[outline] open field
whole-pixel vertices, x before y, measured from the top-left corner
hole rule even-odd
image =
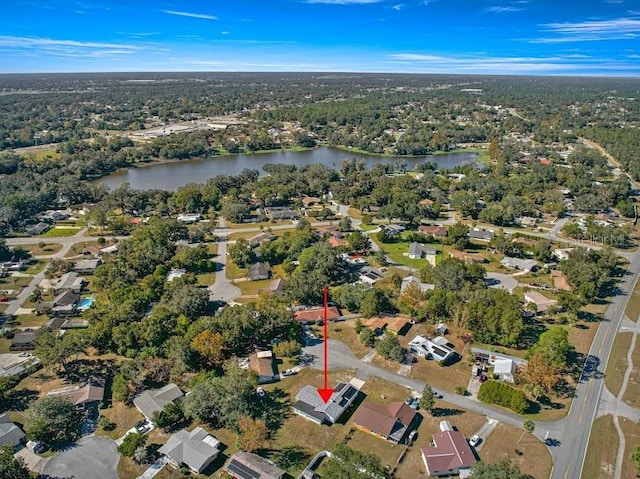
[[[531,475],[535,479],[547,479],[550,475],[552,467],[552,458],[547,448],[541,441],[531,434],[527,433],[523,434],[523,430],[501,423],[496,428],[488,437],[479,455],[483,461],[492,463],[507,459],[518,466],[522,473]]]
[[[257,295],[260,289],[267,288],[273,280],[271,278],[266,280],[238,282],[234,284],[241,290],[243,295],[247,296],[252,295]]]
[[[79,232],[82,228],[73,228],[55,227],[38,236],[41,237],[47,238],[64,237],[68,237],[73,236]],[[34,237],[35,240],[39,237]]]
[[[625,445],[624,458],[622,466],[622,473],[621,475],[622,479],[633,479],[638,477],[637,473],[636,466],[630,457],[637,445],[640,445],[640,426],[624,418],[619,418],[619,422],[620,426],[623,431],[625,439]]]
[[[614,425],[612,416],[608,415],[596,419],[593,424],[583,468],[582,479],[608,479],[613,478],[617,450],[619,446],[618,435]]]
[[[228,258],[225,269],[226,277],[232,280],[247,277],[248,272],[248,268],[242,268],[238,267],[238,266]]]
[[[44,248],[40,248],[37,243],[36,244],[22,245],[19,248],[23,249],[29,252],[33,256],[39,256],[52,255],[58,252],[62,248],[62,244],[56,243],[51,243],[44,245]],[[36,239],[34,237],[34,242]]]
[[[637,321],[640,315],[640,280],[635,286],[630,298],[629,298],[625,313],[628,318],[633,321]]]
[[[623,400],[628,404],[636,408],[640,407],[640,342],[636,340],[636,344],[632,354],[632,360],[633,368],[630,375],[626,390],[623,396]],[[625,356],[627,351],[625,350]]]
[[[625,372],[628,366],[627,359],[627,354],[632,338],[632,333],[618,333],[615,338],[606,371],[605,378],[605,384],[608,390],[615,396],[620,392]]]

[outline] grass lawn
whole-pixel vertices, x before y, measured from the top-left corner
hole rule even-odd
[[[67,253],[65,257],[70,257],[80,255],[84,249],[91,246],[96,247],[100,247],[100,248],[104,247],[109,243],[104,243],[103,245],[99,245],[97,239],[92,241],[88,241],[75,243],[70,249]]]
[[[632,321],[636,321],[640,315],[640,280],[635,286],[627,305],[625,312],[626,316]]]
[[[382,463],[392,468],[397,463],[398,459],[407,446],[397,444],[393,444],[380,438],[356,429],[351,435],[346,445],[353,449],[363,453],[372,453],[379,457]]]
[[[212,285],[215,279],[215,273],[206,273],[204,274],[200,274],[196,276],[197,282],[198,285],[207,286]]]
[[[350,320],[336,323],[329,323],[329,337],[343,342],[349,346],[356,357],[361,358],[363,357],[371,351],[371,349],[361,343],[358,336],[355,331],[356,320]],[[314,325],[309,326],[317,336],[322,334],[322,327]]]
[[[268,280],[250,281],[239,282],[235,284],[242,292],[243,296],[257,295],[260,289],[267,288],[272,281],[272,279],[266,279]]]
[[[33,256],[38,256],[51,255],[57,253],[62,248],[62,244],[58,243],[45,244],[44,248],[39,248],[38,244],[22,245],[18,247],[25,250],[26,250]]]
[[[42,326],[49,318],[46,316],[37,316],[33,314],[27,314],[23,315],[19,315],[16,319],[20,327],[33,327],[37,328]]]
[[[612,415],[606,415],[595,420],[593,424],[584,465],[582,479],[609,479],[613,477],[617,452],[619,446],[618,435],[614,425]]]
[[[506,459],[518,466],[523,474],[528,474],[537,479],[547,479],[550,475],[552,467],[552,458],[546,446],[532,434],[526,433],[522,436],[522,430],[506,424],[500,423],[492,433],[486,438],[486,442],[479,454],[482,461],[494,463]],[[515,450],[519,450],[522,454],[518,454]]]
[[[122,401],[113,401],[111,407],[100,410],[100,414],[106,417],[112,422],[116,424],[116,428],[112,431],[106,431],[98,430],[96,434],[105,436],[115,440],[120,437],[140,420],[144,419],[143,415],[134,407],[125,405]]]
[[[32,277],[28,276],[8,276],[0,279],[0,289],[11,289],[15,290],[23,288],[30,284]],[[15,291],[14,295],[17,295],[19,291]]]
[[[248,272],[248,268],[241,268],[237,266],[233,261],[228,260],[225,267],[225,271],[227,279],[235,279],[247,277]]]
[[[627,354],[632,338],[632,333],[618,333],[615,338],[606,371],[605,378],[605,385],[614,396],[617,396],[621,389],[624,375],[628,365],[627,360]]]
[[[45,260],[41,260],[35,259],[36,260],[31,260],[30,264],[25,273],[28,274],[34,275],[38,273],[44,269],[47,265],[49,263]]]
[[[640,342],[636,341],[635,349],[632,354],[633,369],[630,375],[626,390],[623,396],[623,400],[628,404],[636,408],[640,406]]]
[[[78,233],[82,228],[71,228],[55,227],[40,235],[40,237],[52,238],[57,237],[69,237],[74,235]]]
[[[636,478],[636,467],[630,457],[636,446],[636,445],[640,444],[640,427],[633,422],[623,417],[619,418],[619,423],[623,431],[625,438],[625,446],[624,457],[621,478],[627,479]]]
[[[9,339],[4,338],[0,338],[0,353],[8,353],[10,352],[9,348],[11,345],[11,340]]]
[[[233,233],[228,235],[228,240],[233,241],[241,238],[248,239],[253,237],[263,232],[268,234],[268,232],[274,236],[279,237],[284,235],[285,233],[294,231],[295,229],[292,225],[292,229],[282,229],[274,230],[270,232],[266,229],[261,232],[247,232]]]

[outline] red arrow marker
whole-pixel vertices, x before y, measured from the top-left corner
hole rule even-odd
[[[324,363],[324,386],[322,389],[318,389],[319,394],[324,403],[328,402],[334,392],[334,389],[328,388],[328,288],[325,286],[323,291],[324,295]]]

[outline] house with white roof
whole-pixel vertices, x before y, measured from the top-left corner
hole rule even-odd
[[[455,356],[454,346],[450,343],[444,337],[440,336],[430,339],[425,336],[419,335],[409,342],[409,350],[416,354],[423,356],[428,359],[433,359],[445,364],[452,360]]]

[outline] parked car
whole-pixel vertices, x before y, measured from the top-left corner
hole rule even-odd
[[[39,454],[45,451],[47,447],[43,442],[35,441],[28,441],[26,444],[26,448],[30,451],[34,453]]]
[[[281,373],[285,376],[288,376],[296,374],[296,371],[292,369],[287,369]]]
[[[406,404],[410,407],[415,410],[418,410],[419,408],[419,398],[414,397],[410,396],[405,401]]]
[[[481,443],[482,441],[482,439],[477,435],[473,435],[469,440],[469,444],[471,447],[475,447]]]
[[[257,395],[261,398],[264,398],[266,396],[266,392],[265,391],[262,387],[258,387],[256,390]]]
[[[142,420],[137,423],[136,423],[135,427],[136,431],[144,433],[150,430],[151,426],[147,420]]]

